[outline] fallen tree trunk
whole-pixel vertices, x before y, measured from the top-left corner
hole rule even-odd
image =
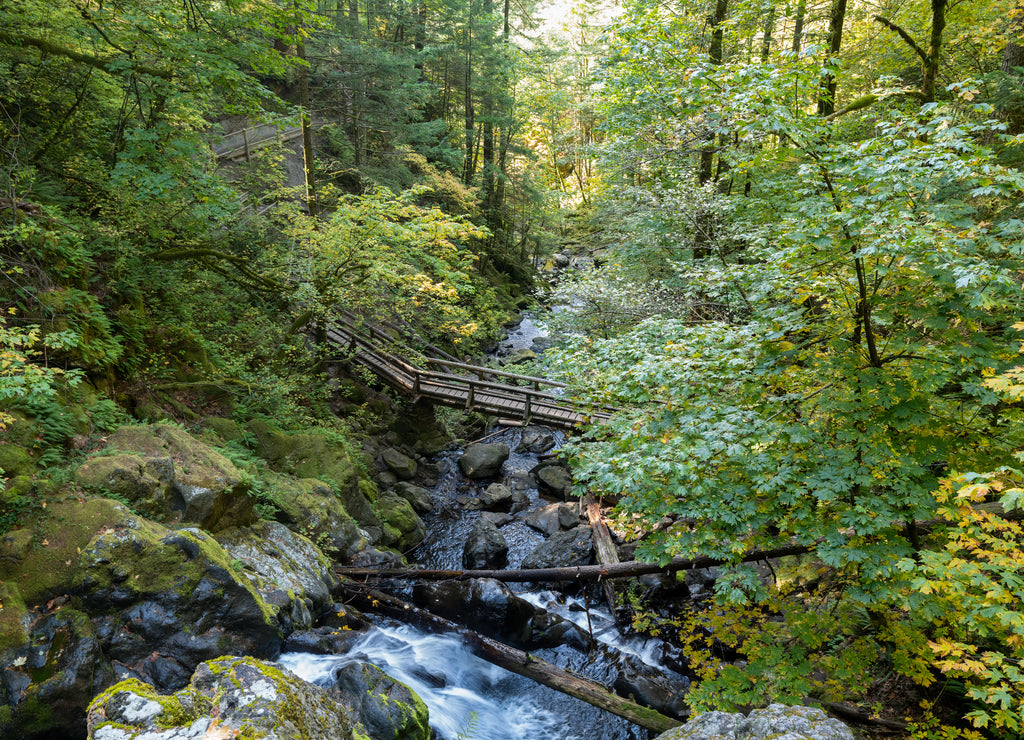
[[[734,561],[710,557],[699,557],[686,559],[677,558],[664,565],[637,561],[628,561],[615,564],[534,569],[492,570],[447,570],[408,568],[380,568],[336,567],[336,572],[339,576],[349,578],[387,578],[433,580],[463,580],[475,578],[491,578],[507,582],[531,582],[586,581],[601,579],[623,578],[656,573],[665,573],[723,565]],[[775,549],[750,551],[737,562],[750,562],[788,556],[805,554],[813,550],[815,546],[794,545]]]
[[[619,564],[620,561],[609,530],[602,517],[601,506],[588,494],[583,500],[593,535],[598,563],[605,566]],[[613,617],[616,613],[616,593],[614,580],[607,579],[602,582],[602,586],[609,610]]]
[[[348,591],[361,609],[380,612],[404,622],[413,621],[430,630],[457,633],[475,655],[489,662],[614,714],[649,730],[660,733],[682,724],[680,721],[616,695],[600,684],[567,671],[525,652],[499,642],[396,598],[375,590],[364,590],[347,586],[343,582],[342,587]]]

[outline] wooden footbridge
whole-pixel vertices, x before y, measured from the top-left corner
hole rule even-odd
[[[448,359],[426,356],[420,362],[438,370],[420,369],[400,357],[394,351],[413,354],[390,334],[370,324],[360,324],[356,317],[348,314],[334,317],[326,332],[329,341],[346,352],[343,358],[353,360],[371,371],[387,385],[418,400],[427,399],[443,405],[486,413],[517,420],[525,425],[532,422],[567,429],[606,421],[614,408],[585,410],[553,392],[567,386],[557,382],[459,362],[452,358]]]

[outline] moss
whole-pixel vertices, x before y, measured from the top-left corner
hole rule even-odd
[[[73,571],[73,565],[98,530],[116,525],[128,515],[128,511],[119,503],[107,499],[95,498],[81,500],[75,497],[48,501],[47,507],[27,520],[24,529],[32,533],[32,546],[23,551],[23,557],[14,561],[0,561],[0,579],[15,583],[26,604],[32,605],[40,603],[67,590]]]
[[[32,457],[28,450],[23,447],[13,444],[2,444],[0,448],[0,474],[8,476],[15,476],[30,475],[35,472],[36,467]]]
[[[0,654],[9,649],[19,647],[27,643],[29,638],[25,625],[28,613],[24,602],[15,583],[0,580]]]
[[[210,417],[205,420],[205,425],[215,432],[224,442],[240,440],[244,434],[242,427],[236,422],[230,419],[218,417]]]

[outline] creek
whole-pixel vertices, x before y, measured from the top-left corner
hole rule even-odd
[[[374,626],[343,655],[285,654],[278,660],[307,681],[330,686],[337,670],[356,661],[372,663],[412,688],[428,706],[431,726],[442,739],[487,738],[491,740],[525,740],[540,737],[555,740],[646,740],[652,733],[595,707],[478,659],[455,636],[431,634],[390,619],[374,617]],[[519,584],[513,587],[518,596],[579,626],[604,648],[584,652],[565,645],[530,652],[545,660],[605,684],[615,682],[617,663],[624,655],[641,662],[645,670],[665,673],[685,685],[685,679],[662,668],[657,658],[662,648],[660,641],[622,636],[610,614],[560,592]],[[463,504],[483,487],[464,477],[457,463],[462,449],[440,453],[435,459],[439,471],[438,482],[431,492],[435,510],[423,517],[428,532],[425,541],[411,554],[414,561],[429,568],[461,569],[462,548],[480,512],[465,510]],[[489,437],[488,442],[504,442],[512,451],[499,481],[526,494],[530,510],[548,504],[528,475],[540,458],[535,454],[518,450],[522,430],[511,427]],[[509,546],[508,567],[515,568],[545,538],[517,517],[500,528]],[[544,324],[528,316],[494,352],[501,357],[532,346],[543,349]],[[553,431],[557,447],[565,440],[561,432]]]

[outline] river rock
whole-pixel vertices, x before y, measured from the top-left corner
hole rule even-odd
[[[498,476],[502,466],[511,453],[507,444],[501,443],[477,443],[468,446],[459,461],[460,468],[465,475],[473,480]]]
[[[498,569],[507,564],[508,544],[496,525],[486,519],[481,518],[474,525],[470,532],[463,549],[463,564],[465,568],[471,570]]]
[[[129,516],[118,526],[100,531],[81,552],[70,594],[80,597],[83,610],[101,616],[94,619],[95,627],[119,678],[130,676],[140,677],[165,692],[183,687],[199,663],[229,652],[271,658],[279,655],[282,639],[279,611],[266,602],[241,571],[242,565],[208,534],[195,529],[169,530],[156,523]]]
[[[487,511],[509,511],[513,504],[513,493],[510,488],[500,483],[491,483],[479,496],[483,509]]]
[[[255,520],[253,501],[243,475],[227,458],[182,430],[168,424],[123,426],[108,438],[104,455],[87,459],[76,471],[76,481],[85,488],[98,494],[113,493],[130,501],[138,512],[163,522],[191,522],[213,532],[232,526],[247,525]]]
[[[520,451],[526,451],[537,454],[544,453],[556,446],[556,441],[552,432],[546,428],[534,426],[528,426],[521,432],[521,439],[519,447]]]
[[[397,450],[389,447],[384,449],[381,454],[381,458],[383,462],[392,473],[400,480],[408,481],[415,477],[417,470],[417,465],[416,461]]]
[[[536,486],[535,482],[528,470],[512,470],[507,477],[507,483],[512,490],[519,492],[526,491]]]
[[[342,505],[334,489],[326,482],[315,479],[295,479],[269,472],[260,477],[276,505],[275,519],[315,542],[327,552],[343,560],[347,560],[368,545],[368,538]]]
[[[336,674],[336,683],[330,692],[348,711],[355,728],[357,737],[368,737],[377,740],[430,740],[431,733],[428,721],[428,709],[421,699],[406,685],[390,677],[379,668],[369,663],[356,663],[340,668]]]
[[[395,547],[402,551],[406,551],[413,548],[422,542],[426,534],[425,526],[408,501],[390,490],[379,495],[378,502],[378,509],[380,517],[384,524],[384,535],[382,540],[385,545]]]
[[[531,637],[531,620],[541,610],[517,596],[502,582],[492,579],[472,579],[468,580],[418,584],[413,590],[413,599],[420,606],[440,616],[450,619],[491,637],[525,649],[529,649]]]
[[[571,492],[573,483],[571,475],[567,469],[558,464],[543,464],[536,467],[532,472],[537,480],[540,491],[565,500]]]
[[[219,541],[231,557],[242,564],[242,573],[252,584],[267,603],[278,610],[278,620],[286,634],[294,629],[309,629],[325,605],[332,603],[331,593],[337,583],[332,564],[312,542],[277,522],[259,522],[251,527],[229,530],[219,535]]]
[[[591,528],[587,526],[578,526],[572,529],[556,533],[530,553],[523,561],[521,568],[528,569],[580,566],[589,564],[593,554],[593,537]]]
[[[580,519],[577,506],[566,503],[558,503],[545,506],[528,512],[523,519],[528,526],[550,537],[559,531],[565,529],[570,529],[579,525]]]
[[[430,512],[433,508],[433,503],[431,493],[428,489],[413,484],[408,482],[403,481],[395,484],[394,489],[395,493],[407,500],[416,512],[420,514]]]
[[[500,528],[515,521],[515,519],[511,514],[502,512],[489,512],[485,511],[480,513],[482,519],[490,522]]]
[[[624,655],[618,664],[618,674],[613,685],[614,691],[619,695],[631,699],[637,703],[678,719],[685,719],[689,713],[685,698],[689,688],[689,680],[682,676],[673,677],[662,672],[654,671],[636,656]]]
[[[349,740],[353,738],[352,721],[333,696],[322,688],[306,682],[279,666],[250,658],[223,657],[198,665],[188,687],[172,695],[162,695],[151,686],[134,679],[123,680],[96,698],[89,707],[88,722],[89,740],[130,740],[141,735],[150,740],[203,740],[243,736],[253,740],[282,740],[286,738],[327,738]]]
[[[538,357],[536,353],[528,349],[520,349],[515,352],[509,357],[506,359],[504,364],[511,365],[523,364],[536,361]]]
[[[719,712],[711,712],[700,715],[683,725],[657,736],[656,740],[854,740],[854,735],[848,727],[838,720],[829,717],[820,709],[801,706],[788,706],[780,704],[773,704],[766,708],[753,710],[748,715]]]

